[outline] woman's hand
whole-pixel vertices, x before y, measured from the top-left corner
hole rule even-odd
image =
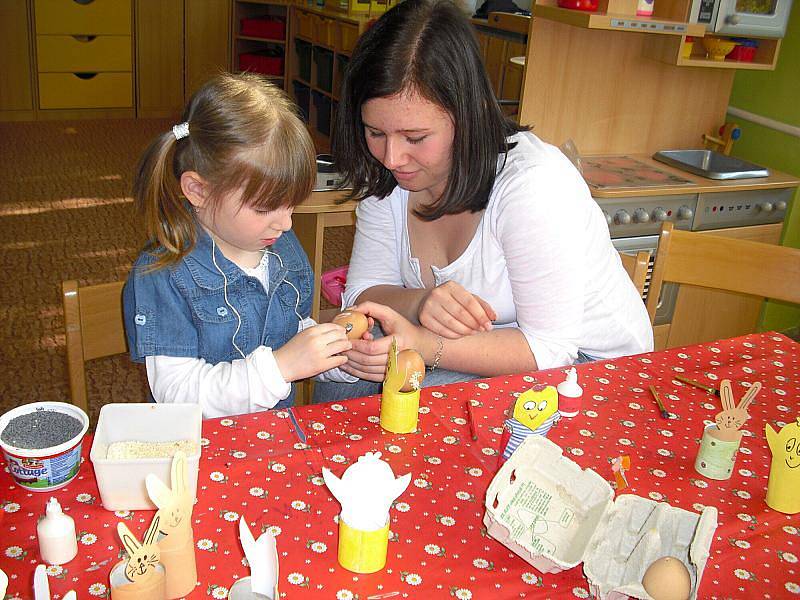
[[[372,320],[380,321],[385,337],[374,339],[370,333],[365,333],[360,340],[352,340],[352,348],[347,354],[347,363],[342,366],[342,370],[361,379],[377,382],[383,381],[385,374],[385,370],[392,338],[396,338],[398,350],[413,348],[420,351],[420,346],[425,344],[425,332],[390,307],[372,302],[364,302],[352,308],[365,314]]]
[[[421,325],[436,334],[446,338],[455,339],[480,332],[492,330],[492,321],[497,319],[496,313],[488,303],[478,296],[471,293],[454,281],[449,281],[432,289],[420,304],[418,318]]]
[[[278,367],[285,380],[289,382],[307,378],[340,366],[347,362],[347,357],[343,354],[352,348],[351,342],[347,339],[345,330],[342,326],[331,323],[324,323],[309,328],[297,334],[283,346],[273,352]]]

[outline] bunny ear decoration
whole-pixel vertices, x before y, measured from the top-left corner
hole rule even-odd
[[[141,544],[139,542],[124,523],[119,522],[117,526],[117,531],[121,541],[129,557],[136,553],[141,548]]]
[[[720,384],[720,394],[722,406],[723,410],[733,410],[735,407],[735,403],[731,386],[731,381],[728,379],[723,379]]]
[[[250,567],[250,591],[271,598],[277,598],[278,558],[277,553],[277,546],[275,537],[268,533],[262,533],[256,541],[245,520],[242,516],[239,523],[240,540]]]
[[[42,564],[38,564],[35,570],[34,577],[34,600],[50,600],[50,593],[48,577],[46,570],[46,566]]]
[[[187,464],[185,452],[179,451],[174,454],[171,469],[171,479],[172,491],[174,495],[180,498],[187,494]]]
[[[156,541],[158,533],[160,520],[160,516],[157,512],[154,517],[143,538],[143,545],[147,546],[154,545]]]
[[[738,407],[738,408],[742,410],[746,410],[753,401],[761,389],[762,385],[760,382],[754,382],[750,387],[742,398]]]

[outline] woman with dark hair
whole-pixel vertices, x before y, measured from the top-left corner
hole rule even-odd
[[[433,371],[426,380],[426,386],[477,377],[563,366],[591,358],[607,358],[652,350],[652,333],[644,306],[611,243],[606,221],[577,170],[561,152],[504,116],[493,94],[471,24],[463,13],[449,0],[406,0],[382,16],[358,41],[344,78],[333,141],[334,160],[360,202],[357,211],[357,227],[343,304],[354,305],[380,322],[383,332],[396,338],[400,349],[410,347],[419,350]],[[389,338],[355,340],[344,370],[373,383],[383,380]],[[317,401],[377,392],[361,383],[333,391],[320,385]]]

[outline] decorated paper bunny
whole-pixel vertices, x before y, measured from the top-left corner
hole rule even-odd
[[[46,566],[42,564],[36,566],[34,577],[34,600],[51,600],[48,576],[46,570]],[[8,580],[4,573],[0,569],[0,597],[4,599]],[[63,596],[63,600],[76,600],[77,596],[75,591],[69,591]]]
[[[341,518],[350,526],[358,529],[369,530],[379,529],[385,525],[391,503],[404,492],[411,480],[410,473],[396,479],[388,463],[380,459],[381,453],[367,452],[345,471],[341,479],[337,478],[331,471],[323,466],[322,472],[325,482],[342,507]]]
[[[148,474],[146,478],[146,486],[149,496],[158,508],[156,515],[160,522],[159,531],[160,535],[157,539],[161,554],[161,562],[166,570],[166,598],[180,598],[191,593],[198,582],[191,519],[194,499],[188,488],[186,455],[178,451],[173,458],[171,468],[171,489],[154,475]]]
[[[167,487],[159,478],[152,474],[147,474],[145,482],[149,497],[158,508],[157,514],[160,518],[160,533],[168,539],[163,543],[159,538],[159,545],[162,550],[175,542],[177,537],[191,535],[191,518],[194,500],[188,489],[186,455],[182,452],[177,452],[173,458],[171,466],[171,488]]]
[[[239,524],[239,534],[241,543],[250,568],[249,589],[254,594],[259,594],[277,600],[278,596],[278,564],[277,545],[275,537],[269,533],[265,532],[255,539],[245,519],[241,516]],[[248,583],[247,578],[241,580],[243,586]]]
[[[719,431],[717,437],[722,440],[731,441],[737,440],[742,435],[739,431],[740,427],[750,418],[747,409],[761,389],[761,382],[754,382],[742,398],[738,406],[736,406],[730,380],[724,378],[720,385],[720,394],[723,410],[716,415],[715,420]]]
[[[112,600],[162,600],[166,599],[165,576],[165,569],[160,563],[160,551],[156,541],[159,528],[160,518],[156,514],[144,535],[141,544],[124,523],[120,522],[117,526],[118,534],[128,555],[128,559],[116,564],[111,571],[110,578],[111,596]]]

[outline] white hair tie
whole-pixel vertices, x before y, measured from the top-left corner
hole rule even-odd
[[[173,126],[172,131],[176,139],[179,140],[183,138],[188,137],[189,133],[189,122],[183,122]]]

